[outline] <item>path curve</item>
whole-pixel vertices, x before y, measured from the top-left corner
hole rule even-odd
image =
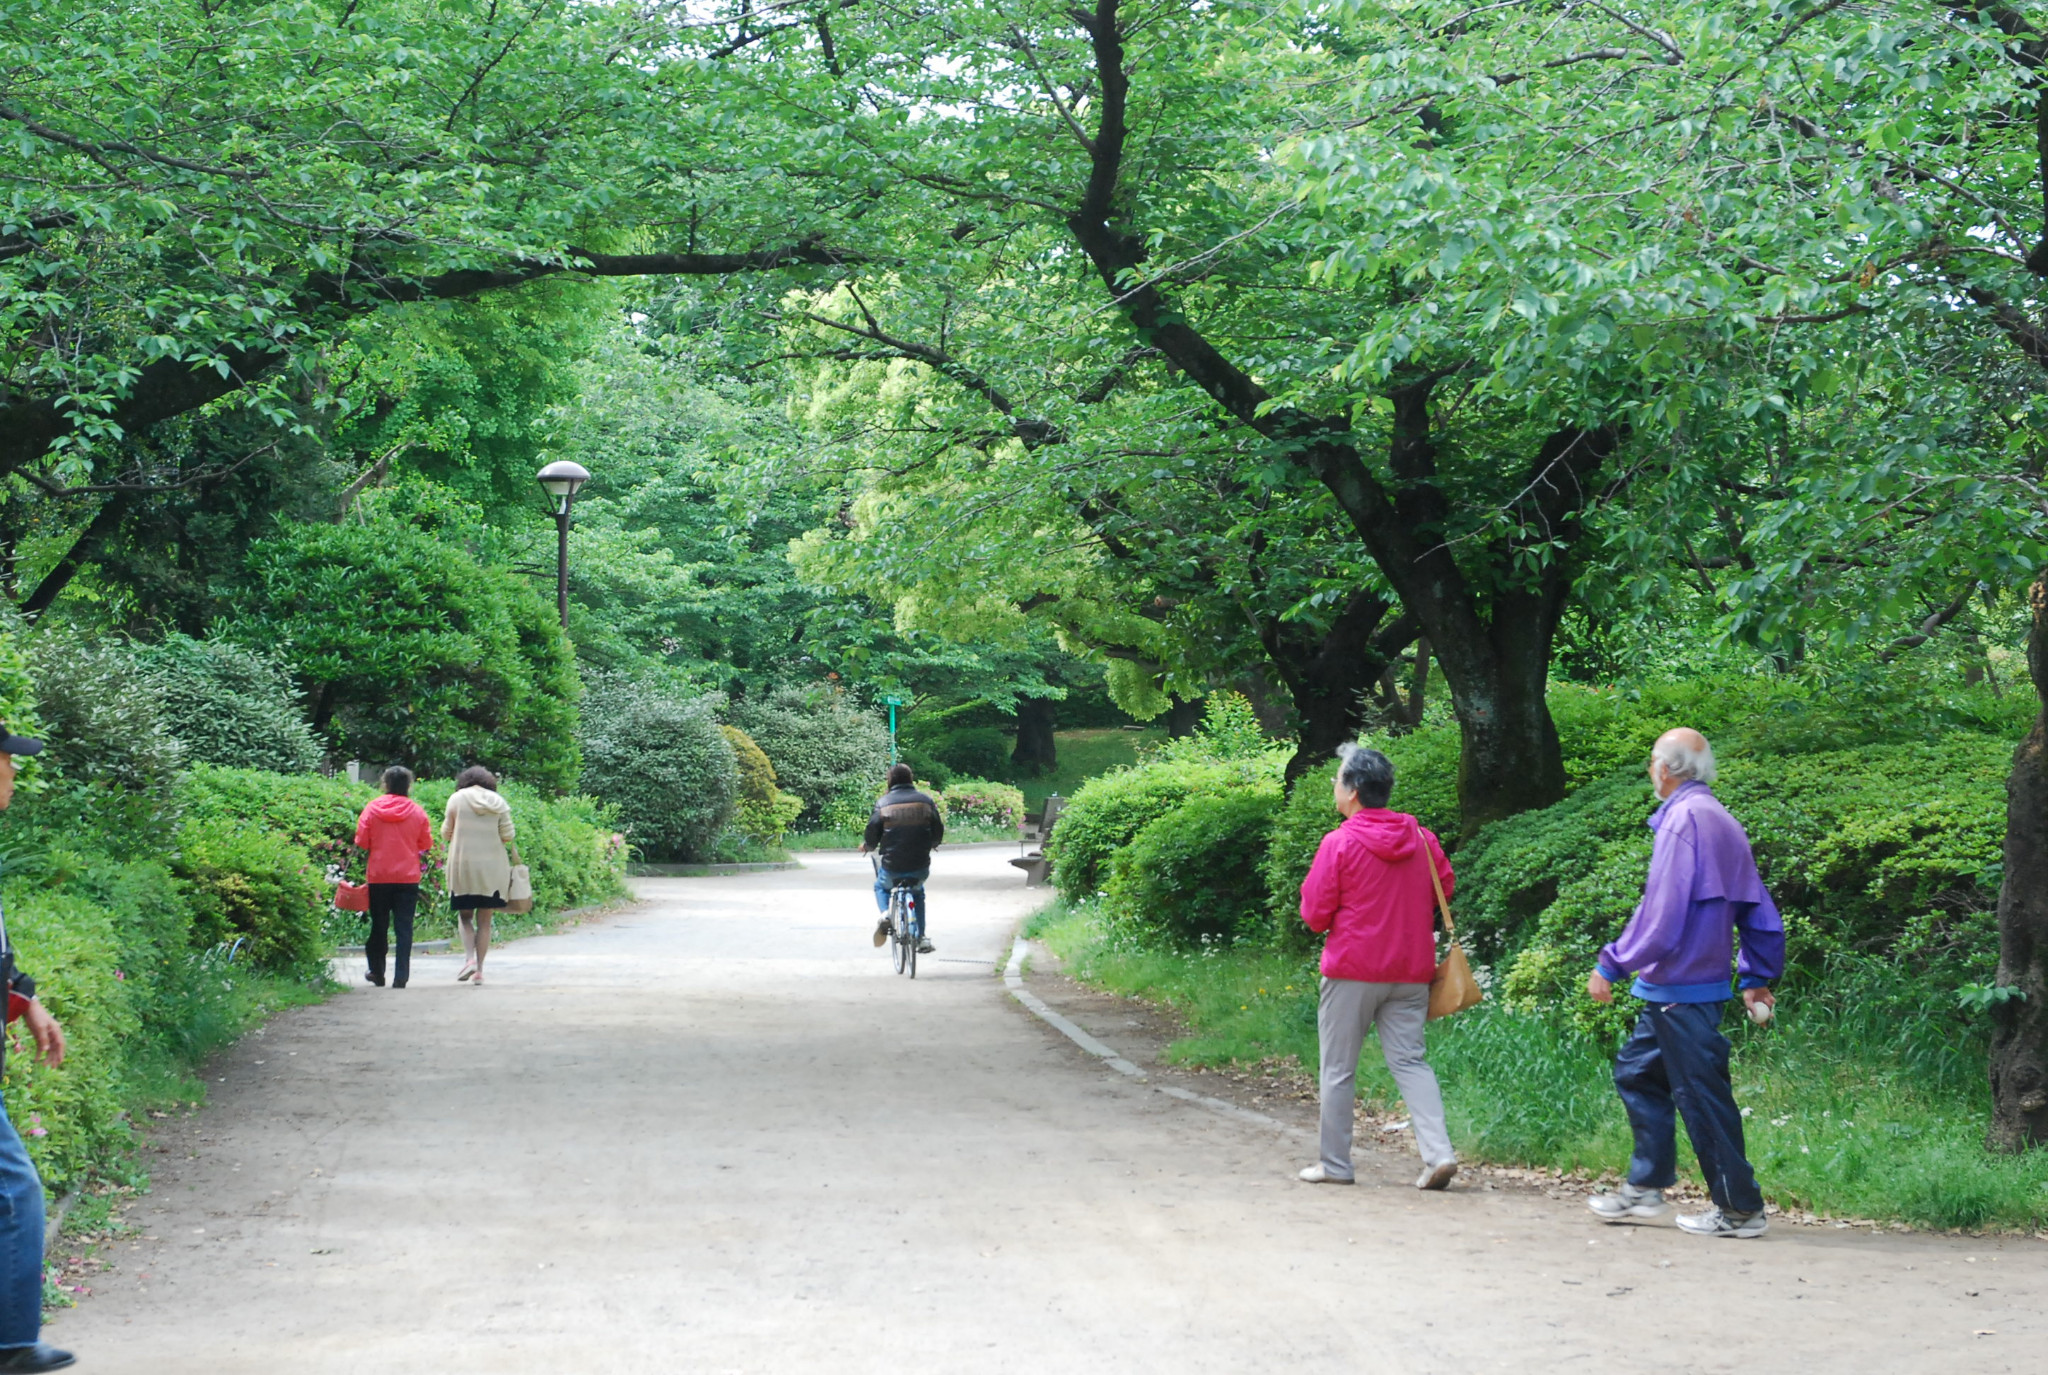
[[[1416,1195],[1407,1158],[1367,1156],[1356,1190],[1293,1184],[1302,1149],[1294,1135],[1223,1116],[1109,1071],[1010,999],[995,972],[1016,923],[1036,902],[1000,849],[942,850],[932,885],[937,955],[905,982],[873,947],[865,861],[826,854],[799,871],[638,882],[642,905],[613,919],[495,951],[485,990],[453,984],[454,960],[423,956],[407,991],[363,989],[280,1017],[219,1060],[207,1110],[151,1139],[152,1192],[132,1213],[148,1236],[47,1332],[97,1375],[607,1372],[891,1372],[1554,1372],[1595,1362],[1601,1371],[2036,1371],[2047,1332],[2048,1246],[1781,1228],[1759,1243],[1705,1242],[1662,1227],[1602,1228],[1573,1204],[1487,1188]]]

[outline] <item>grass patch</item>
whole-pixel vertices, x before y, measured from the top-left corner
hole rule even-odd
[[[1025,796],[1027,811],[1041,811],[1045,797],[1053,793],[1070,798],[1085,780],[1136,762],[1141,747],[1161,743],[1166,737],[1161,729],[1130,731],[1116,727],[1055,732],[1057,767],[1051,774],[1017,781]]]
[[[1855,1011],[1865,1001],[1845,993],[1836,1005],[1787,1000],[1773,1029],[1761,1032],[1730,1016],[1737,1098],[1746,1110],[1749,1153],[1767,1197],[1785,1208],[1943,1228],[2048,1227],[2048,1148],[2013,1156],[1989,1154],[1982,1147],[1990,1110],[1981,1047],[1961,1043],[1931,1011],[1923,1025]],[[1461,1153],[1474,1160],[1619,1174],[1631,1148],[1626,1120],[1611,1082],[1611,1048],[1548,1020],[1490,1003],[1429,1027],[1429,1054],[1445,1091],[1451,1133]],[[1076,976],[1103,989],[1169,1006],[1191,1031],[1165,1053],[1174,1062],[1205,1067],[1290,1060],[1311,1074],[1317,1064],[1315,1013],[1319,981],[1313,961],[1262,949],[1214,947],[1193,952],[1118,947],[1107,937],[1095,905],[1053,905],[1032,919],[1025,932],[1054,950]],[[1368,1040],[1358,1080],[1361,1098],[1390,1109],[1399,1097],[1373,1043]]]

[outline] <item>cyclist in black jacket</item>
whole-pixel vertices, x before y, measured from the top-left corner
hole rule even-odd
[[[893,764],[887,776],[888,791],[879,798],[868,822],[860,852],[879,851],[880,862],[874,886],[878,909],[883,915],[873,936],[877,948],[885,944],[889,934],[887,914],[890,890],[899,880],[907,880],[913,888],[913,928],[921,955],[935,951],[926,933],[926,900],[923,885],[930,872],[932,850],[942,842],[944,828],[937,804],[929,795],[915,789],[912,770],[904,763]]]
[[[74,1365],[73,1354],[40,1341],[46,1197],[37,1171],[10,1119],[0,1110],[0,1373],[53,1371]],[[0,973],[6,984],[8,1022],[19,1017],[33,1039],[37,1057],[54,1068],[65,1059],[65,1039],[61,1027],[37,999],[34,979],[16,967],[15,954],[0,914]],[[0,810],[12,803],[16,773],[15,759],[40,753],[42,741],[12,734],[0,725]],[[7,1038],[0,1032],[0,1049]]]

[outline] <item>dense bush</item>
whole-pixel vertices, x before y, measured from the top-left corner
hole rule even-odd
[[[836,690],[780,689],[762,698],[737,701],[728,709],[728,721],[750,735],[773,763],[779,786],[801,798],[805,808],[800,821],[832,827],[856,810],[863,825],[874,796],[879,793],[890,761],[887,725]],[[827,820],[828,808],[836,819]]]
[[[1266,783],[1212,796],[1195,796],[1146,824],[1112,862],[1106,898],[1112,922],[1140,938],[1175,945],[1269,937],[1261,864],[1282,799],[1277,785]]]
[[[734,748],[714,718],[711,699],[684,697],[659,684],[610,678],[593,685],[585,720],[583,751],[585,789],[616,809],[630,842],[651,860],[706,858],[733,814],[740,798],[740,779]]]
[[[263,969],[316,978],[323,958],[322,916],[331,904],[332,891],[311,854],[279,832],[210,819],[190,819],[180,826],[171,867],[185,888],[191,911],[190,940],[200,948],[246,941],[247,956]]]
[[[202,641],[177,634],[140,652],[141,677],[154,697],[164,728],[178,741],[188,761],[293,774],[310,773],[320,765],[321,749],[287,669],[280,661],[256,651],[222,641]]]
[[[992,727],[966,727],[945,732],[934,737],[922,746],[924,752],[953,778],[993,779],[1006,777],[1010,774],[1012,745],[1010,739],[1002,730]]]
[[[153,689],[144,676],[135,648],[123,640],[95,640],[58,626],[26,636],[34,696],[49,746],[42,765],[59,776],[81,782],[104,784],[139,794],[160,794],[167,790],[185,760],[182,748],[167,729]]]
[[[314,727],[328,736],[337,752],[378,764],[404,762],[424,775],[447,774],[470,762],[551,791],[572,790],[578,777],[576,703],[580,690],[570,649],[553,612],[515,572],[483,564],[459,543],[435,536],[398,518],[380,518],[356,525],[294,525],[251,546],[245,578],[232,594],[233,615],[214,629],[217,636],[284,656],[308,691]]]
[[[352,845],[359,810],[378,793],[374,786],[318,776],[282,776],[257,771],[202,767],[187,773],[177,789],[177,802],[188,823],[203,818],[218,826],[246,824],[283,837],[302,850],[319,873],[338,866],[360,882],[364,858]],[[617,819],[595,799],[578,796],[557,798],[515,782],[504,782],[500,790],[511,805],[521,857],[531,867],[537,912],[554,912],[611,900],[623,893],[623,856],[617,840]],[[443,853],[438,838],[452,781],[421,780],[412,794],[427,813],[437,837],[422,880],[430,893],[438,890]],[[432,901],[423,901],[422,912],[436,908]]]
[[[975,778],[961,778],[944,789],[943,796],[949,821],[989,827],[1013,828],[1021,824],[1025,805],[1023,791],[1012,785]]]
[[[1110,857],[1130,843],[1144,826],[1195,796],[1216,796],[1247,785],[1255,776],[1240,765],[1161,759],[1092,778],[1078,789],[1061,813],[1046,851],[1059,892],[1070,900],[1094,894],[1108,882]]]
[[[802,801],[779,788],[772,763],[751,737],[736,727],[724,726],[722,730],[734,753],[738,780],[738,798],[732,825],[742,836],[756,843],[770,845],[779,844],[790,824],[802,810]]]

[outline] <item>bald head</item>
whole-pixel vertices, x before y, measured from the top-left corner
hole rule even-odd
[[[1681,727],[1670,730],[1660,736],[1653,747],[1649,770],[1651,779],[1659,797],[1668,797],[1685,781],[1713,782],[1718,771],[1710,744],[1702,734],[1694,729]]]

